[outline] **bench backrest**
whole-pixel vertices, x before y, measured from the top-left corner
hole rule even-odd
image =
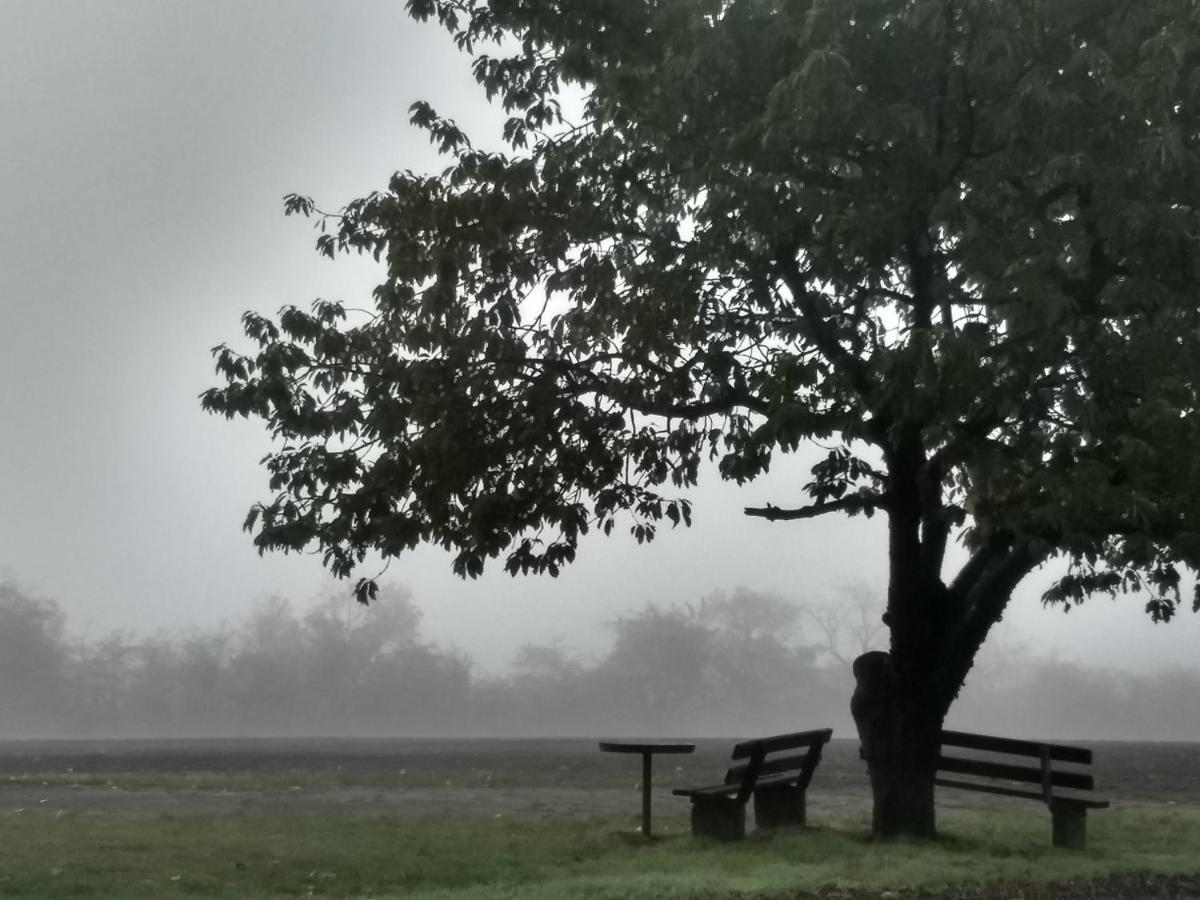
[[[795,783],[802,789],[807,787],[820,760],[822,751],[832,734],[832,729],[822,729],[778,735],[739,743],[733,748],[732,757],[733,761],[748,760],[727,769],[724,784],[742,784],[736,800],[741,803],[747,802],[759,777],[796,772]],[[802,749],[806,752],[794,753],[787,752]]]
[[[1094,788],[1094,777],[1088,773],[1055,769],[1051,763],[1059,762],[1090,766],[1093,752],[1088,748],[944,730],[941,734],[942,751],[939,755],[937,771],[980,779],[994,779],[1038,785],[1039,791],[1024,792],[1021,796],[1040,797],[1049,803],[1052,799],[1054,787],[1088,792]],[[1035,765],[973,757],[952,756],[945,753],[947,747],[979,751],[1010,757],[1031,758],[1037,761]],[[961,782],[953,785],[987,791],[987,782]],[[997,793],[1020,793],[1009,789],[997,789]]]

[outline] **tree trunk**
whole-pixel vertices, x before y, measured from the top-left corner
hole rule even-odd
[[[978,548],[948,587],[940,576],[953,519],[947,516],[938,467],[932,466],[919,423],[895,424],[893,437],[882,445],[888,471],[889,575],[887,609],[883,618],[890,631],[890,652],[869,652],[854,661],[856,686],[851,705],[873,790],[873,835],[884,838],[899,836],[936,837],[934,787],[943,721],[992,625],[999,619],[1016,584],[1042,557],[1025,546],[1015,548],[998,536],[989,544]]]
[[[851,709],[860,735],[862,755],[867,763],[873,795],[872,834],[877,837],[912,836],[926,838],[936,838],[933,782],[939,749],[939,736],[944,713],[934,698],[925,696],[916,686],[896,676],[889,653],[875,651],[860,656],[854,663],[856,687],[851,703]]]

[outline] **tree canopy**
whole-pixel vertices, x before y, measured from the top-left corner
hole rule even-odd
[[[449,158],[442,173],[396,172],[385,189],[327,215],[303,195],[286,197],[286,212],[317,217],[321,253],[366,252],[387,265],[370,310],[355,313],[334,300],[243,318],[251,349],[214,351],[225,384],[203,395],[209,411],[262,418],[279,443],[266,460],[272,494],[245,521],[261,550],[318,549],[333,572],[345,577],[372,551],[392,558],[426,541],[453,549],[455,572],[476,577],[491,558],[513,573],[556,572],[573,559],[582,534],[622,526],[647,541],[662,522],[690,522],[689,491],[711,459],[722,477],[745,483],[809,440],[836,441],[805,493],[746,513],[777,521],[840,513],[888,516],[892,573],[889,613],[894,643],[903,622],[926,622],[916,644],[958,641],[969,659],[1024,574],[1057,554],[1072,562],[1047,598],[1073,604],[1092,592],[1148,588],[1150,615],[1168,620],[1180,602],[1181,570],[1200,566],[1200,420],[1196,417],[1200,364],[1200,156],[1200,7],[1188,0],[500,0],[408,0],[411,15],[440,22],[469,56],[477,82],[509,118],[488,144],[419,101],[410,116]],[[972,557],[952,579],[940,577],[947,543],[961,535]]]

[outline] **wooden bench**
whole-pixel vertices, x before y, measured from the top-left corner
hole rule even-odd
[[[1092,751],[1088,748],[998,737],[954,731],[943,731],[935,784],[940,786],[1017,797],[1045,802],[1051,811],[1053,846],[1080,849],[1086,848],[1086,818],[1088,809],[1108,808],[1109,801],[1096,799],[1085,793],[1094,790],[1093,776],[1089,772],[1064,770],[1053,766],[1055,762],[1086,766],[1092,764]],[[956,748],[997,755],[1002,759],[946,755],[946,748]],[[1025,764],[1029,757],[1037,761],[1034,765]],[[1075,793],[1063,794],[1056,789],[1064,789]],[[942,777],[944,772],[957,777],[951,778]],[[1022,757],[1015,763],[1010,757]],[[1018,785],[1036,785],[1031,788]]]
[[[754,797],[755,821],[758,828],[771,828],[786,825],[804,825],[806,818],[805,793],[821,757],[822,750],[832,734],[831,728],[768,737],[739,743],[734,747],[731,758],[736,764],[729,768],[722,784],[690,789],[675,789],[673,794],[691,798],[691,825],[693,834],[727,840],[741,839],[745,834],[745,808],[750,796]],[[778,754],[800,749],[806,752],[789,755]]]

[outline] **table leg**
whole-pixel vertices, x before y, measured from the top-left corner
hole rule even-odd
[[[642,833],[647,838],[651,836],[651,802],[652,768],[651,764],[652,754],[648,752],[643,752],[643,770],[642,781],[643,793],[642,816]]]

